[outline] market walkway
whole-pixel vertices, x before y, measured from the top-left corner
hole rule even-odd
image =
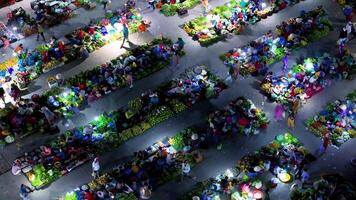
[[[263,34],[267,30],[272,29],[283,20],[299,15],[300,9],[310,10],[320,4],[324,4],[336,26],[344,25],[339,10],[335,13],[335,4],[324,0],[308,0],[295,6],[280,12],[253,26],[248,27],[241,35],[233,38],[227,42],[221,42],[207,48],[200,47],[197,42],[192,41],[177,25],[198,15],[200,7],[195,8],[187,18],[173,17],[167,18],[155,12],[144,13],[144,16],[153,21],[152,34],[156,35],[161,33],[172,38],[183,37],[187,44],[186,49],[187,55],[181,59],[181,69],[165,69],[136,83],[132,92],[125,89],[116,92],[103,99],[92,104],[72,121],[77,126],[89,122],[96,116],[106,110],[111,110],[125,104],[131,99],[147,89],[154,88],[160,83],[177,75],[187,67],[201,63],[209,66],[222,77],[226,76],[226,68],[219,59],[218,55],[234,47],[241,46]],[[252,99],[256,105],[262,107],[272,119],[274,104],[266,102],[255,86],[257,81],[253,76],[245,79],[241,79],[233,83],[219,98],[205,102],[155,127],[144,134],[129,141],[113,151],[104,155],[101,160],[104,170],[108,170],[117,164],[123,161],[135,151],[142,149],[166,136],[169,136],[190,125],[203,122],[208,112],[224,106],[232,99],[241,95]],[[253,151],[272,140],[275,135],[288,131],[285,122],[276,122],[272,120],[266,132],[250,137],[239,136],[236,141],[226,142],[221,152],[210,150],[205,154],[205,160],[192,171],[198,178],[198,180],[203,180],[216,175],[225,169],[234,165],[238,159],[248,152]],[[313,152],[319,148],[321,140],[305,130],[303,122],[306,118],[312,116],[318,111],[329,101],[342,97],[356,88],[356,81],[338,81],[310,100],[302,109],[298,115],[296,127],[292,132],[298,136],[308,149]],[[326,171],[340,172],[349,177],[356,177],[356,170],[349,165],[349,158],[356,155],[356,150],[352,147],[356,145],[356,140],[351,140],[336,151],[333,147],[320,159],[312,165],[311,173],[316,175]],[[38,200],[49,200],[65,193],[78,186],[91,180],[91,164],[86,164],[57,181],[45,189],[31,194],[32,198]],[[26,183],[24,176],[14,176],[9,172],[0,176],[0,187],[2,191],[0,199],[18,199],[17,189],[21,183]],[[319,51],[326,52],[334,52],[333,47],[336,42],[337,32],[333,32],[327,37],[293,54],[292,62],[304,55],[311,56]],[[151,199],[174,199],[184,192],[190,189],[193,183],[188,181],[180,185],[174,182],[170,182],[157,190]],[[17,152],[15,146],[2,150],[2,154],[6,160],[11,162],[13,157],[23,152],[41,144],[53,136],[36,136],[38,137],[25,140],[21,150]],[[271,195],[281,195],[285,198],[289,188],[283,187],[273,191]],[[278,63],[272,66],[273,71],[279,71],[281,64]],[[93,59],[106,55],[101,49]],[[144,40],[149,40],[153,35],[146,34]],[[272,196],[272,199],[281,199],[276,196]]]

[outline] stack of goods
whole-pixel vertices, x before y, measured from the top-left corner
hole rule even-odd
[[[349,94],[345,100],[337,100],[333,102],[326,105],[324,110],[315,115],[314,117],[307,120],[306,124],[310,131],[311,131],[318,136],[324,138],[326,134],[330,135],[330,138],[333,145],[340,146],[351,138],[356,137],[356,91],[352,92],[354,93]]]
[[[240,97],[230,102],[223,110],[218,110],[210,114],[208,119],[211,129],[217,129],[223,132],[223,134],[231,133],[234,134],[247,134],[245,135],[253,134],[258,134],[258,129],[263,128],[267,128],[268,120],[265,113],[254,105],[252,101],[244,98],[245,97]]]
[[[201,16],[184,24],[183,28],[193,39],[198,41],[202,45],[207,46],[219,41],[226,37],[230,34],[233,33],[237,34],[241,32],[246,24],[254,24],[263,18],[265,18],[270,15],[289,6],[291,1],[285,1],[287,0],[268,2],[261,1],[243,0],[233,0],[225,5],[217,7],[213,9],[205,16]],[[298,0],[293,2],[300,2]]]
[[[157,3],[156,7],[161,10],[159,11],[166,16],[172,16],[176,14],[181,10],[188,9],[190,9],[201,3],[201,0],[159,0]]]
[[[51,142],[47,145],[34,150],[35,153],[28,153],[23,157],[19,158],[19,165],[28,178],[34,184],[31,180],[38,180],[31,178],[37,166],[43,166],[46,171],[42,173],[48,174],[57,171],[62,172],[57,174],[64,174],[70,171],[74,167],[80,165],[88,159],[91,154],[107,152],[126,141],[138,135],[142,134],[147,130],[156,125],[170,118],[176,114],[185,110],[194,104],[201,102],[205,99],[217,96],[226,86],[219,78],[207,71],[205,67],[201,66],[187,69],[187,71],[178,78],[165,83],[156,90],[144,92],[140,97],[129,102],[128,105],[110,113],[101,115],[88,125],[80,127],[68,132]],[[42,184],[32,186],[39,187],[48,184],[55,179],[46,179],[46,180],[35,181]],[[50,154],[42,153],[44,148]],[[26,157],[31,154],[31,158]],[[37,156],[40,153],[42,157]]]
[[[313,182],[313,184],[304,186],[304,187],[291,188],[290,197],[291,200],[298,200],[321,199],[342,199],[349,200],[356,199],[356,189],[355,185],[348,181],[343,177],[337,174],[326,174],[322,175],[320,179]]]
[[[54,88],[47,91],[42,95],[34,95],[29,99],[25,99],[20,103],[18,107],[7,108],[2,110],[0,118],[4,125],[1,129],[10,134],[5,135],[11,137],[15,131],[22,136],[30,134],[34,132],[45,132],[47,127],[45,116],[39,111],[44,105],[52,112],[56,113],[65,118],[71,118],[83,105],[96,100],[114,91],[127,85],[125,78],[128,73],[132,75],[133,79],[137,80],[147,76],[169,65],[170,58],[173,50],[173,46],[172,41],[166,38],[161,39],[154,39],[151,43],[137,47],[109,63],[97,67],[91,70],[85,71],[73,77],[66,80],[67,88]],[[181,49],[177,49],[177,54],[185,54]]]
[[[183,200],[188,200],[196,196],[202,199],[219,199],[224,197],[231,196],[231,199],[237,199],[246,200],[250,199],[255,200],[262,199],[265,195],[269,195],[264,190],[275,187],[277,182],[288,183],[292,181],[295,175],[296,169],[310,162],[310,159],[314,159],[303,147],[299,140],[289,133],[281,135],[278,135],[275,140],[268,145],[263,147],[255,153],[244,157],[239,161],[236,167],[229,169],[223,174],[204,182],[197,184],[193,190],[181,198]],[[268,181],[270,173],[266,173],[269,171],[277,177]]]
[[[350,55],[346,55],[341,58],[333,57],[326,53],[324,55],[310,58],[306,58],[302,64],[297,64],[284,75],[280,76],[275,76],[270,73],[261,81],[261,89],[271,100],[286,104],[288,104],[296,97],[304,101],[310,98],[328,86],[333,79],[339,80],[350,78],[354,72],[355,74],[355,67],[356,63],[354,58]]]
[[[276,30],[276,35],[273,35],[272,32],[268,32],[261,37],[249,43],[250,44],[240,48],[231,50],[220,57],[228,68],[233,72],[237,67],[242,76],[250,74],[255,75],[261,75],[267,71],[266,65],[272,64],[282,59],[288,53],[319,39],[328,34],[332,27],[331,23],[326,16],[325,11],[321,8],[319,8],[303,14],[300,17],[292,18],[278,26]]]

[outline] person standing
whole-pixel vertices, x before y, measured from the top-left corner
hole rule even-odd
[[[29,193],[33,192],[33,190],[29,187],[23,184],[21,184],[19,192],[20,196],[22,199],[23,200],[30,200],[29,196],[28,198]]]
[[[304,168],[302,171],[301,175],[302,187],[304,186],[305,182],[307,182],[309,180],[310,176],[308,172],[307,173],[307,168]]]
[[[179,50],[182,50],[184,48],[185,44],[184,40],[180,37],[179,37],[176,43],[178,44],[179,48]]]
[[[92,175],[94,178],[95,179],[99,177],[99,172],[100,168],[99,157],[95,157],[92,163]]]
[[[7,49],[10,48],[11,48],[10,45],[10,40],[6,37],[8,36],[5,36],[1,37],[1,39],[3,44],[2,51],[2,55],[5,56],[6,54]]]
[[[38,21],[36,25],[37,27],[37,40],[38,42],[40,35],[42,38],[44,42],[45,40],[44,33],[44,29],[40,23]]]
[[[102,0],[102,2],[104,10],[106,10],[107,5],[109,1],[110,0]]]
[[[123,46],[126,40],[129,42],[129,37],[128,39],[129,34],[129,30],[126,24],[127,23],[123,23],[123,27],[122,31],[123,35],[123,40],[122,44],[120,48],[123,48]]]
[[[285,56],[283,58],[283,71],[287,71],[288,69],[288,63],[289,57],[289,53],[290,52],[286,51]]]
[[[1,85],[0,88],[0,98],[3,102],[5,108],[6,103],[5,98],[5,91],[3,87]]]
[[[331,142],[330,141],[330,135],[328,132],[324,134],[323,137],[323,142],[321,148],[320,147],[321,153],[325,153],[328,147]]]
[[[181,174],[182,172],[181,176],[181,180],[182,182],[184,177],[188,177],[191,178],[190,173],[190,169],[191,171],[190,164],[186,161],[188,160],[183,160],[181,171],[182,170]]]
[[[288,118],[288,122],[287,120],[288,127],[289,129],[293,129],[295,126],[295,117],[293,112],[290,112]]]
[[[279,103],[278,102],[275,108],[274,117],[276,121],[278,121],[282,120],[284,111],[283,105]]]
[[[351,7],[352,6],[346,5],[343,10],[343,12],[345,16],[346,21],[350,22],[351,21],[352,21],[353,8]]]

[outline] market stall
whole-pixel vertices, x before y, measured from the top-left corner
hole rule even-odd
[[[35,0],[31,2],[31,7],[35,12],[36,17],[36,21],[41,22],[45,25],[46,25],[50,27],[61,23],[66,20],[70,18],[74,15],[74,10],[78,8],[74,5],[75,1],[55,0]]]
[[[173,50],[173,42],[165,37],[160,39],[154,39],[150,44],[142,45],[107,63],[90,70],[84,71],[77,75],[64,80],[66,87],[56,87],[48,90],[41,95],[34,95],[29,99],[25,99],[20,107],[28,112],[19,111],[19,107],[14,107],[3,109],[0,118],[6,125],[2,129],[8,133],[9,137],[13,137],[14,129],[21,138],[34,132],[42,132],[46,131],[44,116],[36,112],[44,106],[48,108],[52,112],[66,119],[70,118],[75,114],[85,105],[103,97],[114,91],[127,86],[126,75],[130,73],[134,80],[139,80],[165,67],[169,66],[170,61],[173,51],[180,55],[184,54],[182,49]],[[26,120],[26,117],[38,119],[36,124],[33,120]],[[57,80],[53,79],[52,81],[58,84]]]
[[[350,54],[346,54],[341,58],[332,56],[326,53],[322,54],[324,55],[304,59],[303,63],[294,65],[286,74],[280,76],[276,76],[272,74],[268,74],[261,82],[261,89],[265,95],[273,101],[279,102],[288,105],[296,98],[303,102],[320,92],[334,80],[349,79],[355,72],[355,60]]]
[[[296,200],[321,199],[342,199],[349,200],[356,199],[356,188],[354,184],[338,174],[324,174],[319,179],[314,181],[311,185],[307,185],[303,187],[298,187],[291,188],[290,195],[291,200]]]
[[[0,21],[0,47],[1,49],[4,45],[4,41],[7,40],[11,43],[15,42],[19,39],[18,35],[13,31],[15,30],[10,30],[4,23]],[[0,69],[1,71],[1,67]]]
[[[201,0],[159,0],[156,5],[157,8],[161,10],[159,11],[166,16],[172,16],[176,14],[180,15],[183,14],[183,11],[186,11],[193,8],[201,3]]]
[[[8,21],[7,22],[7,26],[12,27],[14,31],[23,35],[26,36],[30,35],[36,32],[35,25],[36,25],[36,21],[35,18],[31,17],[30,14],[25,11],[22,7],[19,7],[11,11],[7,14]]]
[[[208,119],[210,126],[211,132],[215,129],[221,130],[224,135],[229,134],[227,133],[234,134],[243,134],[247,135],[254,134],[258,134],[260,128],[266,129],[269,122],[265,113],[260,109],[255,106],[252,101],[243,97],[240,97],[230,102],[223,110],[218,110],[214,112],[209,115]]]
[[[328,103],[323,110],[318,113],[312,118],[306,120],[306,124],[309,130],[319,137],[324,138],[326,134],[330,135],[330,140],[333,145],[340,146],[347,141],[352,138],[356,137],[356,90],[347,96],[345,100],[337,100],[333,102]]]
[[[227,170],[222,174],[203,182],[197,184],[191,191],[180,198],[182,200],[190,200],[194,197],[204,199],[208,198],[215,199],[226,199],[245,200],[250,199],[254,200],[263,199],[265,195],[268,195],[267,190],[274,188],[278,184],[288,183],[292,181],[295,175],[295,171],[298,167],[298,166],[307,164],[314,159],[303,147],[299,140],[287,132],[286,134],[278,135],[273,142],[261,148],[255,153],[245,156],[238,162],[237,166]]]
[[[147,184],[154,189],[166,182],[176,179],[180,173],[181,163],[185,160],[193,166],[196,162],[195,158],[197,153],[197,149],[189,145],[188,141],[192,141],[192,136],[199,134],[198,138],[203,137],[203,133],[196,128],[187,128],[177,134],[171,138],[165,138],[161,141],[155,143],[147,148],[137,152],[135,152],[130,161],[123,163],[116,167],[111,171],[92,181],[77,188],[73,191],[66,194],[62,199],[65,200],[77,200],[89,193],[96,198],[103,196],[103,198],[110,198],[127,199],[128,196],[133,199],[137,199],[142,187]],[[125,189],[124,190],[120,187],[114,187],[119,185],[123,185]],[[178,145],[177,141],[178,137],[180,140]],[[183,141],[182,137],[188,139]]]
[[[170,81],[163,84],[155,90],[145,92],[139,97],[129,102],[128,105],[110,113],[105,113],[97,117],[89,124],[85,126],[77,128],[67,132],[51,142],[26,154],[18,159],[20,167],[35,188],[39,188],[52,182],[68,172],[75,167],[80,165],[93,154],[103,153],[111,150],[115,147],[132,138],[143,133],[152,127],[170,118],[176,114],[185,110],[193,105],[206,99],[218,96],[220,92],[226,88],[226,85],[216,76],[210,72],[203,66],[195,66],[186,70],[179,78]],[[42,169],[37,173],[46,174],[52,174],[52,172],[61,172],[59,173],[53,173],[56,178],[47,178],[47,176],[41,176],[45,179],[37,178],[35,169]]]
[[[267,66],[283,59],[288,53],[315,41],[327,35],[333,27],[326,15],[325,11],[321,8],[318,8],[301,15],[301,16],[293,18],[283,22],[276,27],[275,33],[269,32],[265,33],[262,37],[258,38],[247,45],[240,48],[235,48],[224,54],[220,57],[231,73],[236,71],[243,76],[251,74],[252,75],[262,75],[268,71]]]
[[[14,79],[20,88],[24,88],[34,79],[40,75],[64,64],[79,58],[80,52],[80,47],[85,47],[90,52],[91,52],[109,43],[117,40],[122,37],[122,23],[128,25],[130,33],[138,32],[138,25],[142,22],[142,18],[138,12],[138,11],[127,6],[125,6],[112,13],[108,13],[106,17],[96,23],[92,21],[88,26],[81,28],[66,36],[70,43],[65,43],[61,40],[55,40],[43,45],[40,45],[31,51],[24,50],[16,55],[18,61],[12,65],[6,67],[12,69],[11,71],[7,70],[0,71],[0,78],[3,81],[8,81]],[[8,79],[9,76],[13,79]]]
[[[213,9],[205,16],[201,16],[194,19],[182,25],[182,27],[193,40],[197,40],[202,46],[207,46],[217,42],[226,38],[233,34],[238,34],[243,31],[245,25],[250,24],[254,24],[260,20],[268,16],[285,8],[290,5],[285,1],[275,1],[272,3],[265,1],[234,0],[224,5],[217,7]]]

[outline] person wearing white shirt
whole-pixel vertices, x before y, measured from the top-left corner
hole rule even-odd
[[[92,163],[92,175],[94,178],[95,179],[99,177],[99,173],[100,167],[99,158],[97,157],[95,157]]]

